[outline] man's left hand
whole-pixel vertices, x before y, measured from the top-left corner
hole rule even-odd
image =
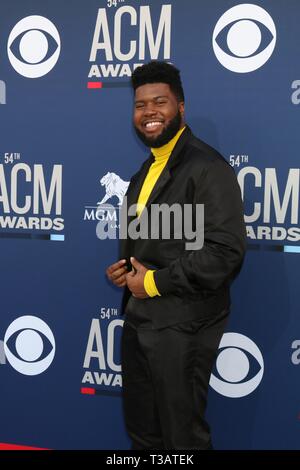
[[[137,298],[141,299],[149,297],[147,293],[144,288],[144,279],[146,272],[149,270],[134,258],[132,256],[130,259],[133,268],[126,276],[127,287],[129,288],[133,296]]]

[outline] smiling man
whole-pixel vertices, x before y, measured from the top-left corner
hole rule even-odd
[[[107,276],[117,286],[124,287],[123,306],[125,313],[122,343],[123,392],[125,420],[134,449],[212,449],[210,430],[205,418],[205,411],[209,380],[219,343],[225,327],[230,307],[229,287],[231,282],[241,267],[245,249],[245,231],[241,195],[234,172],[225,160],[212,148],[194,136],[184,120],[184,94],[178,69],[167,63],[154,61],[136,69],[132,77],[134,93],[134,126],[138,136],[146,146],[151,148],[151,153],[140,169],[131,179],[126,196],[128,205],[137,204],[136,216],[128,216],[127,222],[134,220],[140,224],[147,218],[148,238],[137,237],[121,240],[121,259],[107,268]],[[195,226],[197,205],[204,205],[204,245],[198,249],[187,249],[186,237],[177,238],[174,226],[184,225],[184,220],[174,220],[167,240],[163,235],[163,229],[159,229],[159,237],[151,237],[151,217],[148,209],[157,204],[190,208],[190,222]]]

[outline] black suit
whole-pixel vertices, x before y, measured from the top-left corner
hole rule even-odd
[[[133,298],[126,287],[123,299],[123,307],[126,313],[122,346],[125,414],[129,432],[136,448],[208,448],[210,444],[209,428],[204,420],[204,414],[209,377],[219,342],[223,333],[230,304],[229,285],[240,268],[245,250],[245,230],[240,190],[233,169],[215,150],[195,137],[187,126],[179,139],[146,204],[148,210],[152,204],[194,204],[204,204],[204,245],[202,249],[190,251],[185,249],[186,239],[141,239],[121,241],[121,259],[133,256],[148,268],[155,269],[154,279],[161,296],[143,299]],[[137,202],[141,187],[154,158],[151,154],[141,168],[132,178],[127,193],[127,206]],[[149,217],[145,211],[140,217]],[[148,220],[150,234],[151,220]],[[195,223],[195,211],[192,216]]]

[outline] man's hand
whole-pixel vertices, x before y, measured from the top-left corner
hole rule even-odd
[[[142,299],[148,297],[149,297],[147,293],[144,288],[144,278],[146,273],[148,269],[136,260],[135,258],[131,257],[130,260],[133,267],[132,271],[126,274],[126,278],[127,286],[132,293],[133,297]]]
[[[126,274],[128,273],[125,259],[123,259],[109,266],[106,270],[106,274],[109,280],[115,285],[119,287],[125,287],[126,285]]]

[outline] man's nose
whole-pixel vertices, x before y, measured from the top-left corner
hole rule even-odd
[[[154,105],[150,104],[148,104],[145,108],[144,114],[147,116],[153,116],[155,115],[157,111],[156,112],[156,107]]]

